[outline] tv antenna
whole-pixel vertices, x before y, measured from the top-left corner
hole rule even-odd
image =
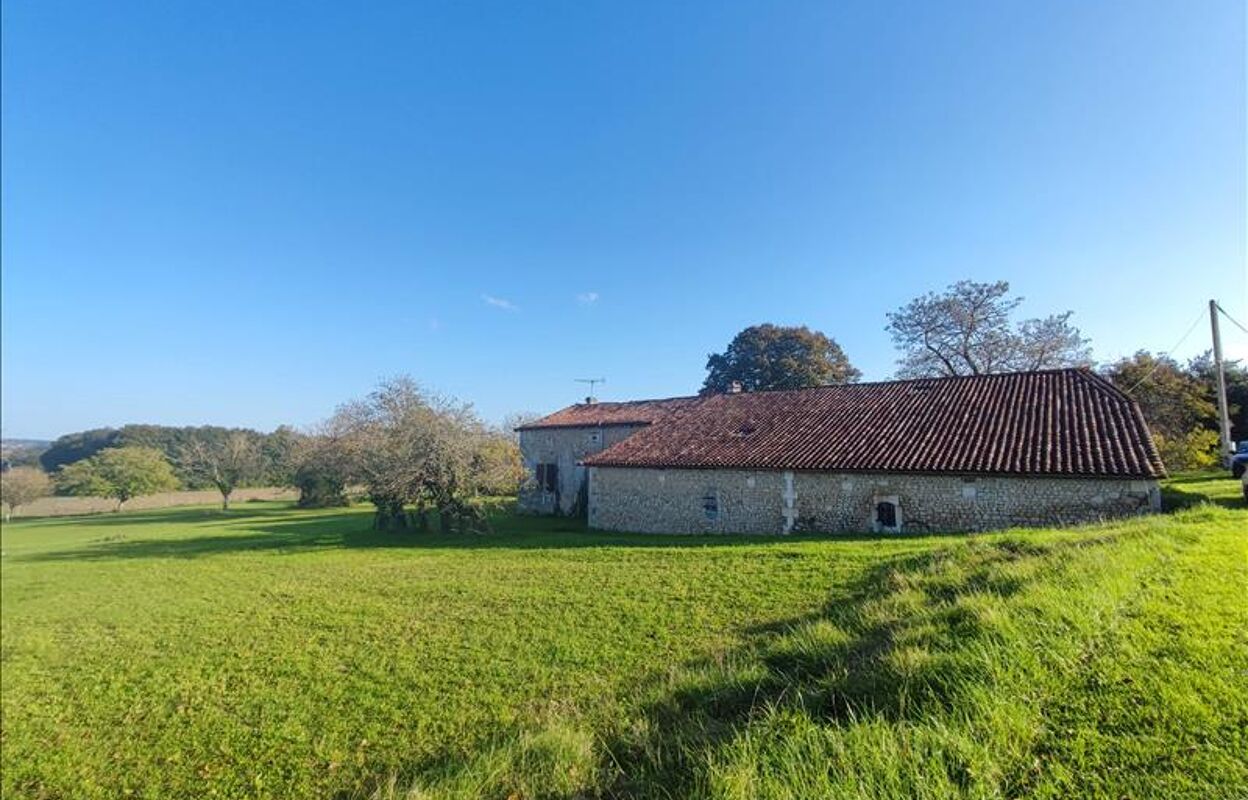
[[[592,402],[595,400],[594,393],[594,389],[597,384],[605,383],[607,379],[599,377],[601,378],[595,378],[575,379],[576,382],[585,383],[589,385],[589,393],[587,399],[588,402]]]

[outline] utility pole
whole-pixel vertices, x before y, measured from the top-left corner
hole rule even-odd
[[[1218,318],[1220,308],[1215,300],[1211,299],[1209,305],[1214,357],[1217,381],[1218,402],[1220,422],[1220,462],[1224,467],[1228,466],[1233,450],[1233,446],[1231,441],[1229,412]]]

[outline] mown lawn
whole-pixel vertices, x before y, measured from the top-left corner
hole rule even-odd
[[[380,535],[370,531],[367,509],[304,513],[279,504],[246,504],[227,514],[204,508],[15,523],[3,528],[0,770],[4,798],[404,797],[855,797],[1248,797],[1248,513],[1234,501],[1235,482],[1202,476],[1176,486],[1186,503],[1208,495],[1222,502],[1105,526],[967,536],[750,539],[642,537],[584,533],[572,522],[496,516],[496,533],[484,536]]]

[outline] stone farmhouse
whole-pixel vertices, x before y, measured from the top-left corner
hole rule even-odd
[[[660,533],[788,533],[796,531],[976,531],[1014,526],[1076,523],[1158,510],[1164,468],[1137,404],[1110,383],[1084,368],[993,375],[897,381],[617,403],[592,401],[568,407],[519,429],[522,454],[531,479],[520,495],[521,508],[538,513],[584,514],[594,529]]]

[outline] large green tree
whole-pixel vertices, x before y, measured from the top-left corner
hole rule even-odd
[[[1101,373],[1136,401],[1140,407],[1152,431],[1171,437],[1178,437],[1197,427],[1216,427],[1217,409],[1202,382],[1171,357],[1164,354],[1155,355],[1146,351],[1139,351],[1130,357],[1121,359],[1104,367]]]
[[[1009,284],[1004,281],[988,283],[961,280],[940,293],[927,293],[888,315],[888,330],[901,353],[898,372],[901,377],[923,377],[972,375],[1090,365],[1092,361],[1088,341],[1070,321],[1071,311],[1015,323],[1012,317],[1024,298],[1009,296]]]
[[[1231,437],[1235,442],[1248,440],[1248,369],[1239,361],[1224,362],[1224,372],[1231,425]],[[1217,381],[1216,370],[1211,353],[1207,352],[1189,361],[1186,370],[1204,386],[1211,406],[1216,408],[1217,398]],[[1216,420],[1213,424],[1216,430]]]
[[[1217,410],[1213,390],[1197,371],[1183,365],[1165,354],[1155,355],[1146,351],[1139,351],[1130,357],[1121,359],[1102,368],[1102,374],[1136,401],[1145,417],[1164,462],[1172,470],[1192,469],[1213,466],[1217,460]]]
[[[58,474],[57,482],[63,492],[73,495],[108,497],[117,501],[116,510],[121,510],[125,502],[135,497],[178,489],[178,480],[165,456],[158,449],[141,447],[105,448],[91,457],[63,466]]]
[[[736,382],[745,391],[780,389],[796,389],[853,382],[861,375],[835,341],[824,334],[804,326],[788,327],[769,324],[747,327],[735,336],[724,352],[709,355],[707,363],[708,374],[702,388],[703,395],[729,391]]]

